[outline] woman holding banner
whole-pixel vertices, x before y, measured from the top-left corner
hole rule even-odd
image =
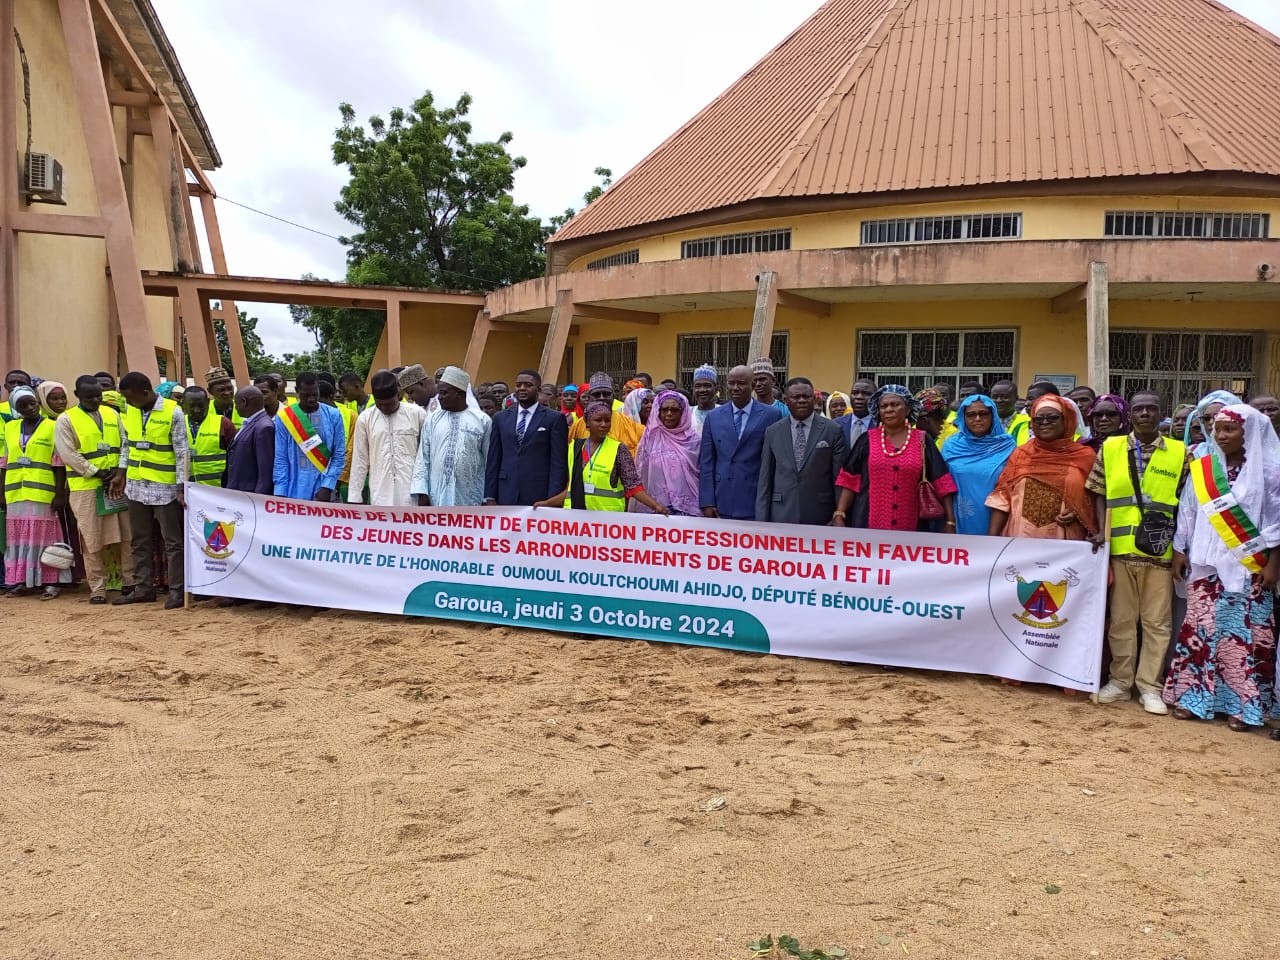
[[[670,515],[668,507],[658,503],[646,492],[628,447],[609,436],[613,417],[611,406],[601,400],[588,404],[584,416],[588,437],[571,442],[568,454],[569,487],[557,496],[535,503],[534,507],[564,507],[576,509],[625,512],[629,499],[634,499],[654,513]]]
[[[992,511],[987,533],[993,536],[1070,540],[1084,540],[1096,527],[1095,509],[1085,485],[1096,456],[1090,448],[1073,439],[1079,425],[1078,408],[1070,401],[1051,393],[1036,399],[1031,408],[1032,439],[1012,452],[992,493],[984,503]]]
[[[666,504],[676,515],[701,516],[699,504],[699,462],[701,438],[692,421],[692,412],[689,400],[677,391],[662,391],[656,399],[636,454],[636,464],[643,487],[656,501]],[[651,513],[650,508],[637,498],[632,498],[628,508],[631,512]]]
[[[985,536],[989,533],[991,511],[986,504],[987,497],[992,493],[1009,458],[1018,445],[1004,427],[993,400],[981,393],[965,398],[958,407],[957,432],[942,443],[941,452],[956,484],[955,512],[958,534]]]
[[[1280,490],[1280,443],[1267,417],[1244,403],[1223,406],[1214,417],[1209,453],[1190,463],[1190,482],[1183,487],[1174,539],[1173,576],[1187,582],[1187,608],[1162,696],[1177,719],[1211,719],[1219,713],[1227,714],[1229,728],[1240,733],[1262,725],[1269,711],[1276,716],[1274,697],[1276,646],[1274,619],[1274,589],[1280,570]]]
[[[856,439],[837,480],[840,491],[838,506],[831,523],[866,529],[913,531],[924,529],[931,518],[920,516],[923,487],[927,481],[933,499],[941,506],[945,532],[952,533],[957,529],[952,505],[957,486],[931,437],[914,425],[920,408],[906,386],[888,385],[879,389],[870,399],[871,427]]]

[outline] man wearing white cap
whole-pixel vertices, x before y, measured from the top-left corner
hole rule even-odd
[[[484,499],[485,473],[492,426],[492,420],[481,412],[471,392],[469,374],[455,366],[447,366],[440,375],[436,400],[440,408],[429,413],[422,429],[420,450],[410,490],[420,506],[458,506],[481,505]]]
[[[692,383],[692,393],[695,404],[691,411],[693,425],[701,435],[704,420],[709,413],[716,409],[716,400],[718,389],[718,375],[713,365],[705,364],[695,370]]]

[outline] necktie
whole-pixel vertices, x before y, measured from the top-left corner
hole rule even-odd
[[[806,432],[807,422],[803,421],[798,421],[794,433],[794,453],[797,472],[801,468],[805,455],[807,447]]]
[[[529,412],[527,409],[521,409],[517,427],[517,445],[522,446],[528,422]]]
[[[737,409],[735,412],[735,426],[737,436],[740,440],[745,426],[746,412],[744,409]]]

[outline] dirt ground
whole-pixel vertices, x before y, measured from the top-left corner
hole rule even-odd
[[[0,602],[0,957],[248,958],[744,958],[755,935],[791,933],[806,947],[843,946],[852,957],[981,958],[1235,958],[1275,956],[1280,935],[1280,875],[1276,869],[1280,746],[1260,735],[1145,716],[1135,704],[1097,707],[1044,688],[1005,688],[991,680],[356,614],[259,607],[181,611],[89,608],[82,595]]]

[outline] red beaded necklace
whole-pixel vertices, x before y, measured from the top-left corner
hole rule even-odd
[[[912,434],[914,428],[908,423],[906,437],[901,448],[890,448],[887,438],[887,430],[883,427],[880,428],[881,432],[881,445],[884,456],[891,459],[898,457],[905,453],[910,446]]]

